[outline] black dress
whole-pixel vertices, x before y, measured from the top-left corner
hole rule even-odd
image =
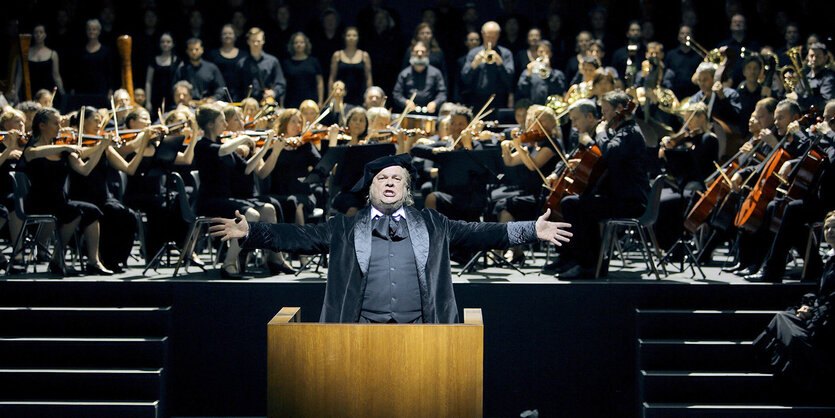
[[[363,105],[363,97],[366,87],[365,67],[362,61],[354,64],[345,62],[341,59],[344,54],[342,51],[338,51],[339,57],[337,69],[334,79],[339,80],[344,82],[347,91],[343,100],[347,103],[359,106]]]
[[[318,94],[316,77],[322,75],[322,69],[317,59],[310,56],[302,60],[297,60],[290,58],[283,61],[282,66],[287,83],[287,90],[285,95],[284,104],[284,108],[296,108],[300,105],[302,101],[309,99],[314,101],[318,101]]]
[[[109,269],[115,268],[126,263],[132,249],[136,232],[135,213],[119,201],[111,186],[118,178],[118,173],[108,162],[105,154],[99,162],[88,176],[83,176],[73,171],[70,175],[69,195],[71,199],[90,203],[96,205],[101,211],[103,215],[100,220],[100,258],[105,267]]]
[[[821,387],[832,380],[832,373],[835,366],[832,355],[835,344],[835,336],[832,321],[832,305],[835,298],[835,257],[831,257],[826,263],[817,293],[804,295],[801,305],[809,306],[811,315],[806,320],[796,316],[799,305],[777,313],[765,330],[754,340],[753,345],[757,353],[765,359],[778,377],[787,379],[797,389],[804,392]]]
[[[69,153],[64,152],[58,161],[52,161],[46,158],[37,158],[26,162],[24,170],[30,181],[30,189],[25,202],[27,212],[33,214],[48,214],[56,217],[59,225],[67,224],[80,217],[79,229],[82,230],[102,217],[102,212],[92,203],[70,200],[64,190],[64,186],[71,169],[68,162]]]
[[[154,70],[152,83],[152,109],[157,109],[161,107],[164,97],[166,105],[170,108],[174,108],[173,91],[173,83],[174,73],[177,67],[180,63],[180,59],[176,55],[172,55],[171,64],[166,66],[159,65],[154,57],[151,62],[151,66]]]
[[[229,88],[232,97],[239,97],[238,92],[233,90],[240,84],[240,73],[237,67],[237,63],[240,59],[242,55],[240,49],[234,58],[227,58],[222,55],[219,49],[212,49],[207,56],[208,60],[218,66],[226,84]],[[229,100],[225,96],[223,100]]]
[[[284,219],[288,221],[295,218],[295,212],[297,204],[303,204],[305,213],[310,214],[317,203],[311,185],[298,180],[307,176],[309,172],[309,167],[315,167],[321,157],[318,150],[310,143],[306,143],[295,150],[283,150],[277,159],[275,167],[269,178],[269,195],[279,202]],[[269,152],[264,158],[269,157]]]
[[[35,61],[29,60],[28,64],[29,68],[31,91],[33,95],[38,91],[42,89],[50,91],[55,87],[55,83],[52,72],[53,62],[51,54],[49,59],[45,61]]]
[[[232,194],[232,180],[234,172],[246,166],[246,161],[235,152],[222,157],[218,155],[221,146],[220,142],[215,142],[203,136],[195,146],[195,162],[200,173],[201,183],[198,195],[196,209],[197,214],[202,216],[230,218],[235,216],[236,209],[242,213],[255,206],[246,200],[234,198]]]
[[[81,55],[77,73],[76,88],[77,92],[81,94],[98,95],[104,96],[112,87],[114,83],[112,83],[114,63],[110,49],[102,44],[98,51],[91,53],[84,48]]]

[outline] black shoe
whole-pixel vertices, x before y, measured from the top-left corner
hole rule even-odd
[[[564,262],[560,265],[556,267],[555,272],[556,276],[566,272],[571,269],[579,265],[574,261],[569,259]]]
[[[557,275],[557,280],[569,280],[590,279],[594,279],[594,270],[590,268],[586,268],[576,264],[574,266]]]
[[[220,270],[219,269],[221,278],[226,279],[241,279],[242,275],[239,273],[233,273],[227,270],[226,267],[232,267],[232,265],[227,265],[229,266],[222,266]]]
[[[724,272],[729,273],[734,273],[743,270],[747,269],[751,266],[746,264],[741,263],[737,263],[731,266],[725,267],[724,266],[721,270]]]
[[[54,274],[63,277],[67,276],[67,272],[65,268],[61,263],[53,261],[50,261],[48,268],[48,271],[52,274]]]
[[[542,267],[542,273],[547,274],[554,274],[564,266],[568,262],[567,258],[562,257],[558,257],[554,262],[547,264]]]
[[[96,275],[109,276],[114,274],[114,272],[103,267],[99,267],[98,265],[92,264],[87,264],[86,269],[86,275]]]
[[[267,262],[267,266],[269,271],[271,275],[286,274],[295,274],[296,270],[285,264],[281,264],[273,262]]]
[[[756,265],[751,265],[747,267],[747,268],[735,271],[734,274],[744,277],[756,275],[760,270],[760,266]]]
[[[781,277],[778,276],[776,277],[767,273],[763,271],[763,272],[756,274],[748,275],[743,278],[747,281],[757,283],[781,283],[782,281]]]

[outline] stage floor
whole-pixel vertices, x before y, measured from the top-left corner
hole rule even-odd
[[[665,275],[660,266],[661,281],[657,279],[637,252],[626,252],[626,263],[617,255],[611,263],[608,276],[596,279],[590,277],[582,280],[560,281],[553,275],[541,273],[541,268],[546,262],[546,256],[553,258],[555,253],[547,254],[543,251],[527,251],[524,263],[516,265],[518,270],[505,266],[494,265],[461,274],[462,265],[452,261],[453,283],[505,284],[566,284],[582,282],[645,283],[724,284],[753,284],[734,274],[723,272],[722,268],[730,265],[732,261],[726,248],[720,248],[714,255],[712,263],[702,266],[705,278],[690,268],[688,263],[684,263],[684,271],[680,271],[681,263],[667,263],[666,268],[669,274]],[[127,269],[122,273],[111,276],[81,275],[62,278],[71,281],[199,281],[253,283],[324,283],[328,268],[320,267],[317,272],[315,263],[297,275],[271,275],[264,269],[250,266],[248,272],[238,279],[222,279],[217,268],[206,267],[205,271],[193,266],[186,271],[181,267],[178,277],[173,277],[174,267],[161,267],[155,270],[151,269],[143,276],[144,264],[137,252],[129,261]],[[45,263],[37,265],[38,273],[32,272],[31,265],[27,273],[4,276],[3,280],[56,280],[55,276],[47,272]],[[802,259],[789,263],[784,283],[799,281],[802,268]],[[294,268],[302,266],[297,259],[291,262]],[[203,255],[201,259],[208,260],[208,255]]]

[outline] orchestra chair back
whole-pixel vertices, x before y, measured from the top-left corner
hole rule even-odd
[[[344,324],[300,323],[299,307],[284,307],[268,323],[268,417],[444,417],[481,417],[483,409],[483,323],[480,309],[464,309],[464,324]]]

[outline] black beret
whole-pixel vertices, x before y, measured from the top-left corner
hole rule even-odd
[[[416,178],[416,171],[412,164],[412,160],[409,154],[405,153],[403,154],[393,155],[381,157],[367,163],[364,167],[364,175],[353,187],[351,191],[355,193],[361,192],[367,189],[370,185],[375,175],[385,168],[392,166],[400,166],[407,169],[412,179]]]

